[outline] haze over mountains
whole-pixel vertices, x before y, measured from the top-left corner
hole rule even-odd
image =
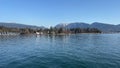
[[[74,22],[76,23],[63,24],[65,23],[61,24],[57,24],[57,25],[53,27],[60,28],[68,28],[66,29],[75,28],[96,28],[102,31],[103,32],[120,32],[120,24],[116,25],[111,24],[107,24],[103,23],[95,22],[91,24],[89,24],[81,22]],[[25,28],[38,29],[42,29],[40,28],[44,29],[45,27],[43,26],[36,26],[28,25],[13,23],[8,23],[0,22],[0,26],[8,27],[15,28]],[[47,28],[48,27],[46,27],[46,28]]]

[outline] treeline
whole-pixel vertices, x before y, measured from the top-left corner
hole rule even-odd
[[[15,33],[26,34],[35,33],[35,30],[28,28],[14,28],[8,27],[0,26],[0,33],[9,33],[10,32]]]
[[[49,29],[39,30],[38,31],[38,32],[42,32],[46,34],[46,33],[51,34],[71,34],[84,33],[101,33],[101,31],[95,28],[74,28],[70,29],[64,28],[58,28],[50,27]]]
[[[11,28],[0,26],[0,32],[10,32],[24,34],[33,34],[37,32],[41,34],[71,34],[84,33],[101,33],[101,31],[95,28],[74,28],[70,29],[64,28],[56,28],[52,27],[43,29],[41,28],[42,29],[37,29],[23,28]]]

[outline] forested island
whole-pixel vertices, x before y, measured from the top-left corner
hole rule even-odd
[[[19,35],[28,34],[49,34],[54,35],[67,34],[71,34],[84,33],[101,33],[101,31],[95,28],[73,28],[69,29],[65,28],[59,28],[53,27],[47,28],[41,29],[43,28],[38,29],[24,28],[13,28],[0,26],[0,35],[4,35],[15,34],[21,34]]]

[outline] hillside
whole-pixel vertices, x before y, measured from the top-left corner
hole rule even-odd
[[[58,25],[54,27],[58,28],[62,28],[63,27],[68,29],[75,28],[96,28],[102,31],[103,32],[120,32],[120,25],[107,24],[103,23],[95,22],[91,24],[89,24],[81,22],[77,22],[73,23],[70,23],[65,26],[61,25],[63,24],[58,24]]]
[[[8,23],[0,22],[0,26],[2,26],[12,28],[26,28],[37,29],[46,28],[42,26],[38,26],[28,25],[15,23]]]

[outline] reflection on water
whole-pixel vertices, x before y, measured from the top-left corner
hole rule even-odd
[[[118,34],[77,34],[75,35],[53,35],[55,36],[49,35],[29,35],[11,36],[0,36],[0,68],[120,68],[120,35]]]

